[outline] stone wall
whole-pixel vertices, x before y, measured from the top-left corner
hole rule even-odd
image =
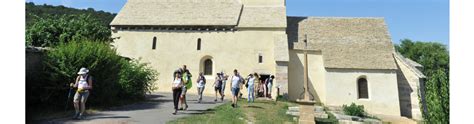
[[[28,84],[33,82],[39,80],[39,78],[38,74],[40,74],[42,70],[43,66],[42,65],[44,53],[44,49],[42,48],[36,48],[28,47],[30,48],[26,48],[25,52],[26,74],[25,73],[26,79],[26,83]]]
[[[401,60],[405,58],[400,58],[396,57],[396,61],[399,68],[399,70],[397,70],[397,75],[398,83],[400,107],[401,115],[406,117],[411,118],[418,120],[422,120],[423,119],[421,109],[419,97],[423,92],[420,88],[421,85],[422,87],[423,80],[422,76],[421,78],[410,69],[417,69],[413,67],[410,67],[410,64],[403,60]]]

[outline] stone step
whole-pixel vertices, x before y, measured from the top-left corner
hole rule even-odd
[[[324,107],[320,106],[314,106],[314,107],[315,110],[313,111],[318,112],[324,112]],[[299,111],[299,107],[298,106],[294,106],[292,107],[288,107],[289,112],[290,111],[297,112]]]
[[[328,118],[328,115],[324,112],[315,112],[314,115],[315,118],[324,118],[322,119]],[[291,111],[287,111],[286,114],[294,116],[299,116],[300,113],[298,112]]]

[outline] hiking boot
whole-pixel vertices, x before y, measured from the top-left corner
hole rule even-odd
[[[84,118],[82,113],[80,114],[78,114],[80,115],[76,118],[80,120]]]
[[[73,119],[78,119],[80,113],[76,112],[73,117]]]

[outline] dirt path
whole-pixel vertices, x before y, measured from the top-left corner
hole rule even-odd
[[[213,97],[203,97],[203,101],[201,103],[197,103],[197,95],[193,95],[189,94],[187,102],[189,106],[188,110],[184,111],[179,111],[177,115],[172,115],[173,109],[173,102],[171,93],[155,93],[148,96],[148,99],[144,102],[124,106],[104,111],[100,111],[96,113],[87,116],[82,120],[72,120],[72,118],[63,118],[51,120],[47,120],[40,123],[45,123],[49,124],[53,123],[80,124],[127,124],[131,123],[152,124],[160,124],[168,122],[168,121],[187,116],[197,114],[201,114],[210,108],[213,108],[217,106],[222,104],[222,102],[215,103]],[[226,102],[227,100],[223,101]]]

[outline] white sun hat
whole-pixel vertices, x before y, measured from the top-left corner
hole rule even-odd
[[[83,67],[84,68],[81,68],[77,74],[86,74],[90,71],[88,69]]]

